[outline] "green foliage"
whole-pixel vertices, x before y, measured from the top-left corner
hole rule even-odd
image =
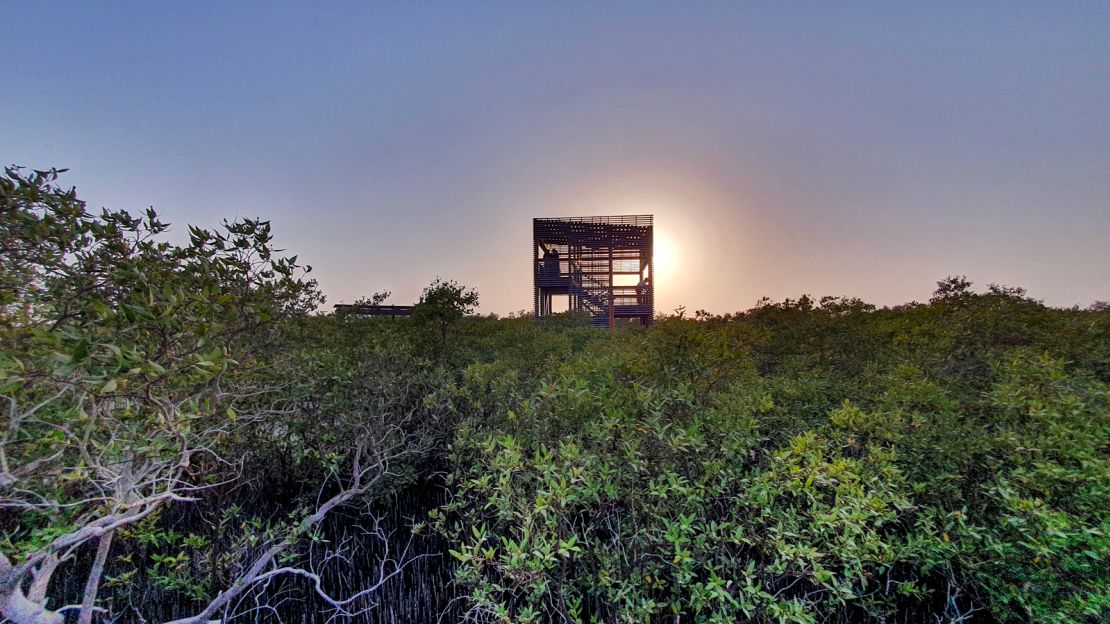
[[[447,342],[447,333],[449,326],[471,312],[478,306],[479,298],[477,291],[461,286],[453,280],[444,281],[438,278],[425,288],[413,311],[413,317],[417,322],[435,327],[439,332],[442,346],[445,347]]]
[[[1106,445],[1110,439],[1110,387],[1085,375],[1069,373],[1063,361],[1020,351],[1000,364],[1000,380],[989,397],[998,410],[1000,425],[996,434],[998,456],[996,477],[983,487],[992,515],[985,526],[978,568],[983,583],[1013,620],[1066,621],[1093,620],[1110,613],[1110,574],[1105,567],[1110,557],[1110,454]]]
[[[0,441],[0,552],[15,565],[57,554],[62,574],[79,574],[91,548],[64,540],[105,517],[126,520],[116,531],[99,602],[112,612],[154,613],[172,599],[202,605],[274,543],[289,546],[273,564],[298,565],[328,538],[305,519],[342,481],[356,446],[373,439],[399,453],[382,480],[350,502],[371,505],[408,484],[445,479],[450,500],[428,518],[455,570],[465,616],[501,622],[800,622],[913,621],[1098,622],[1110,620],[1110,310],[1049,309],[1020,289],[994,285],[977,293],[963,276],[943,280],[929,303],[879,309],[852,297],[767,301],[736,315],[662,316],[654,327],[599,332],[571,314],[541,324],[522,314],[503,319],[472,317],[478,294],[451,281],[430,284],[409,320],[309,314],[323,300],[294,257],[279,257],[266,221],[241,220],[212,231],[190,227],[187,243],[171,245],[156,214],[88,213],[73,191],[56,186],[57,173],[8,169],[0,179],[0,385],[8,416]],[[23,581],[0,577],[0,591]]]
[[[197,451],[215,442],[234,413],[229,391],[257,366],[243,358],[257,341],[266,340],[273,320],[314,308],[321,300],[312,281],[304,281],[295,258],[275,257],[268,223],[254,219],[225,224],[219,232],[190,227],[188,244],[177,246],[159,239],[168,228],[151,209],[142,218],[115,211],[91,216],[73,192],[55,186],[56,172],[25,173],[10,168],[0,180],[0,243],[6,251],[0,278],[6,285],[0,316],[0,384],[10,411],[3,437],[2,483],[19,482],[19,495],[5,506],[19,511],[18,525],[5,524],[5,536],[17,561],[44,545],[39,537],[48,527],[79,526],[99,517],[144,506],[138,502],[168,500],[180,483],[193,482],[191,464],[211,457],[213,450]]]
[[[436,527],[451,543],[459,583],[467,588],[473,615],[499,621],[728,622],[807,622],[980,617],[1006,621],[1100,621],[1108,615],[1107,486],[1110,482],[1105,367],[1108,321],[1104,311],[1053,310],[1027,298],[1021,290],[995,286],[982,295],[960,279],[945,281],[930,304],[879,310],[850,298],[764,302],[744,315],[665,318],[653,329],[599,336],[545,371],[491,363],[469,368],[454,392],[462,419],[451,447],[450,502],[432,515]]]
[[[290,424],[313,409],[287,409],[287,405],[304,405],[305,393],[329,382],[321,366],[296,368],[282,337],[323,300],[294,257],[281,257],[273,247],[269,223],[258,220],[226,222],[215,232],[190,226],[188,241],[178,246],[163,239],[168,228],[151,209],[139,218],[124,212],[88,213],[73,191],[56,186],[57,173],[8,169],[0,180],[0,245],[5,250],[0,276],[4,286],[0,309],[0,382],[5,408],[4,427],[0,434],[0,603],[36,569],[48,581],[58,562],[57,574],[82,575],[84,545],[98,543],[89,527],[116,526],[104,582],[110,601],[129,605],[136,585],[199,602],[221,589],[214,581],[233,577],[257,550],[248,537],[179,530],[170,518],[205,496],[216,498],[229,485],[246,486],[266,462],[306,467],[306,455],[280,458],[247,449],[272,450],[277,441],[289,441]],[[270,541],[296,537],[297,506],[273,510],[265,531],[252,534]],[[331,456],[331,469],[315,473],[302,484],[314,494],[334,475],[340,459]],[[333,456],[347,457],[353,435],[329,448]],[[159,609],[158,600],[148,595],[144,609]],[[361,419],[373,413],[373,405],[362,405]]]

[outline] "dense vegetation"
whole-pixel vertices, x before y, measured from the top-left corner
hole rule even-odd
[[[851,298],[763,301],[749,311],[725,317],[677,312],[648,329],[595,330],[571,316],[546,322],[464,316],[478,303],[475,292],[439,279],[426,290],[415,318],[397,321],[312,313],[322,301],[295,258],[280,258],[264,221],[231,222],[216,232],[190,228],[187,244],[169,244],[156,214],[92,213],[49,172],[10,170],[0,179],[0,382],[6,424],[0,434],[0,611],[20,624],[101,619],[137,621],[232,619],[325,621],[332,616],[424,622],[430,614],[394,604],[415,599],[448,621],[549,622],[849,622],[862,621],[1101,622],[1110,612],[1110,311],[1048,308],[1018,289],[995,286],[978,293],[962,277],[943,280],[930,302],[879,309]],[[404,498],[405,514],[387,513]]]

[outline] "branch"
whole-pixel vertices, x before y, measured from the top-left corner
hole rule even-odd
[[[286,539],[272,545],[254,560],[247,570],[217,596],[200,612],[192,616],[172,621],[167,624],[205,624],[218,620],[213,617],[241,596],[255,587],[275,577],[288,574],[301,576],[313,580],[317,594],[342,612],[346,612],[344,607],[351,602],[378,590],[384,582],[396,575],[414,559],[396,563],[392,573],[382,575],[375,584],[344,600],[336,600],[323,591],[318,574],[301,568],[286,567],[267,570],[279,555],[292,545],[295,538],[307,533],[320,524],[332,510],[367,492],[388,473],[388,462],[401,456],[406,452],[400,442],[376,451],[365,466],[367,449],[364,441],[358,445],[352,460],[351,481],[350,485],[328,499],[317,508],[316,512],[301,521]]]
[[[100,536],[96,555],[86,581],[79,617],[78,624],[92,624],[93,610],[101,578],[115,532],[109,531]]]

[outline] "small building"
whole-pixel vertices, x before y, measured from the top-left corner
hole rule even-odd
[[[551,218],[535,218],[533,222],[534,311],[536,318],[544,318],[558,311],[554,302],[566,300],[566,310],[588,314],[594,326],[612,327],[624,319],[634,320],[645,326],[650,325],[654,317],[654,278],[652,266],[653,227],[651,214],[612,216]]]
[[[370,305],[348,304],[335,304],[333,308],[337,314],[348,314],[364,316],[387,316],[391,318],[406,317],[412,314],[413,306],[393,305]]]

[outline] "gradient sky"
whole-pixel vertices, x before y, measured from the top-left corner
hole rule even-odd
[[[69,167],[66,178],[91,205],[139,210],[153,204],[181,236],[187,223],[212,227],[223,217],[259,216],[273,221],[278,244],[313,265],[330,304],[389,288],[395,303],[410,303],[437,274],[479,288],[484,313],[531,309],[530,226],[535,216],[655,213],[659,265],[657,310],[685,306],[723,312],[749,308],[760,296],[844,294],[885,305],[927,299],[938,278],[964,273],[977,283],[1019,284],[1054,306],[1110,299],[1110,1],[1023,3],[764,3],[300,3],[0,3],[0,54],[5,61],[0,92],[0,161],[40,168]]]

